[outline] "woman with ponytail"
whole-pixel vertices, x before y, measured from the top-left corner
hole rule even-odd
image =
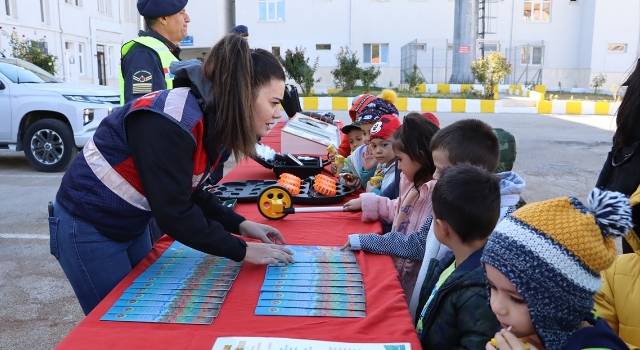
[[[248,221],[220,203],[216,197],[203,189],[203,184],[219,161],[221,150],[227,149],[237,158],[254,155],[257,138],[266,135],[270,128],[281,115],[279,105],[283,98],[285,75],[280,63],[271,53],[260,49],[251,50],[242,36],[231,34],[219,40],[201,63],[195,60],[179,62],[172,70],[177,82],[174,89],[154,92],[132,101],[105,118],[64,176],[54,204],[49,213],[51,253],[56,257],[70,282],[85,313],[89,313],[151,250],[148,223],[153,216],[162,231],[183,244],[206,253],[257,264],[264,264],[293,261],[290,251],[274,243],[285,243],[279,231],[269,226]],[[265,243],[246,242],[231,233],[260,240]]]

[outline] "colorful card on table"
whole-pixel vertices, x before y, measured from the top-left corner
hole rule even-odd
[[[260,300],[293,300],[316,301],[322,301],[331,302],[335,301],[340,302],[351,302],[366,303],[365,296],[361,294],[328,294],[306,293],[277,292],[261,292],[260,296]]]
[[[357,281],[362,282],[362,278],[361,274],[266,274],[265,280],[287,280],[292,279],[312,281],[315,280],[344,281]]]
[[[164,301],[144,300],[128,300],[120,299],[115,302],[113,306],[123,307],[130,306],[153,307],[167,307],[190,308],[201,308],[206,309],[219,308],[221,303],[203,302],[203,303],[187,301],[174,301],[168,302]]]
[[[205,291],[208,295],[199,295],[177,294],[166,294],[144,293],[130,293],[126,291],[124,292],[120,299],[133,300],[147,300],[164,301],[168,302],[173,301],[188,301],[213,302],[217,302],[215,301],[225,298],[226,292],[221,293],[218,291]]]
[[[142,273],[139,277],[209,277],[214,279],[219,278],[218,275],[221,274],[236,274],[240,271],[240,267],[230,266],[212,266],[212,268],[207,270],[201,271],[194,270],[190,271],[180,271],[176,270],[172,271],[165,271],[149,270]]]
[[[319,279],[311,280],[293,279],[273,280],[269,279],[265,279],[263,285],[279,285],[302,286],[312,286],[335,287],[363,287],[363,283],[359,281],[330,280],[323,280]]]
[[[364,289],[361,287],[333,287],[311,286],[304,286],[270,285],[263,285],[260,290],[262,292],[286,292],[309,293],[318,293],[341,294],[363,294]]]
[[[210,325],[213,321],[215,317],[185,316],[175,316],[153,315],[134,314],[124,313],[107,313],[99,320],[106,321],[113,321],[136,322],[168,323],[195,324],[201,324]]]
[[[166,307],[155,307],[133,306],[113,306],[109,311],[109,313],[120,313],[135,314],[152,315],[175,316],[189,316],[212,317],[216,317],[219,311],[219,307],[215,308],[192,308]]]
[[[113,321],[146,322],[210,324],[217,315],[226,295],[243,264],[228,259],[209,255],[178,243],[174,242],[161,257],[137,278],[101,319]]]
[[[314,309],[286,308],[280,307],[257,307],[255,314],[257,315],[280,316],[317,316],[340,317],[365,317],[366,313],[362,311],[338,310]]]
[[[267,268],[267,274],[360,274],[361,272],[358,266],[352,267],[333,267],[332,264],[319,264],[315,266],[297,267],[290,265],[285,267],[269,266]]]
[[[173,290],[175,294],[175,290],[198,290],[221,291],[226,291],[230,289],[231,285],[229,284],[220,284],[216,283],[206,284],[192,284],[184,283],[180,284],[158,283],[138,283],[134,282],[128,290],[135,292],[154,292],[158,289],[169,290]]]
[[[162,256],[156,260],[152,266],[155,266],[155,264],[164,265],[180,264],[201,265],[208,265],[231,266],[242,266],[243,262],[236,262],[232,260],[226,258],[222,258],[213,256],[209,256],[201,258],[177,257],[171,258]]]
[[[272,300],[259,300],[258,307],[280,307],[291,308],[314,309],[344,310],[359,311],[365,311],[365,303],[339,302],[332,302],[293,300],[283,300],[276,299]]]
[[[153,282],[164,283],[183,283],[187,282],[190,284],[208,284],[212,283],[216,281],[226,280],[232,282],[237,276],[237,274],[232,274],[223,273],[219,274],[215,274],[202,278],[195,277],[191,276],[171,277],[151,276],[140,276],[136,278],[134,282],[143,283]]]
[[[163,295],[173,296],[176,300],[187,300],[204,302],[204,300],[209,300],[212,302],[222,303],[223,299],[227,291],[196,290],[155,289],[143,288],[128,288],[124,293],[128,295],[142,295],[135,299],[140,299],[153,300],[151,296],[152,296],[161,300],[167,300]],[[211,298],[209,299],[197,299],[199,298]]]

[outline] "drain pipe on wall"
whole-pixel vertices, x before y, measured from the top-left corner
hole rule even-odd
[[[350,17],[349,24],[349,50],[353,51],[352,42],[352,25],[353,17],[352,12],[353,14],[353,0],[350,0],[349,3],[349,13]]]
[[[515,1],[516,0],[512,1],[512,11],[511,22],[510,35],[509,50],[511,51],[515,51],[514,47],[513,46],[513,35],[514,27],[515,7]],[[515,80],[515,69],[513,69],[513,78],[511,79]],[[513,56],[516,57],[514,52]],[[509,53],[510,55],[508,56],[511,56],[511,52]],[[515,65],[515,60],[513,64]]]

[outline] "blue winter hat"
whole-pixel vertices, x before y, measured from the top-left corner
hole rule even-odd
[[[149,17],[153,18],[173,15],[178,13],[186,7],[188,0],[138,0],[137,5],[138,12],[145,17]]]
[[[372,123],[377,121],[384,115],[393,115],[397,117],[400,115],[396,107],[391,103],[387,101],[380,98],[376,98],[376,99],[368,103],[358,116],[357,121],[361,123]]]
[[[562,350],[594,306],[594,294],[600,290],[601,284],[600,272],[610,267],[616,258],[617,252],[613,237],[626,235],[633,225],[629,200],[624,194],[603,191],[596,188],[590,193],[586,207],[574,197],[558,198],[526,205],[502,220],[488,239],[480,261],[492,265],[511,281],[526,302],[536,332],[547,350]]]
[[[245,37],[249,35],[248,31],[248,27],[244,25],[236,25],[238,26],[234,26],[231,30],[230,33],[237,34],[242,36]]]

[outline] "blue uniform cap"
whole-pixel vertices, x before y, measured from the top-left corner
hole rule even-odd
[[[159,17],[168,16],[176,14],[185,8],[187,4],[188,0],[137,0],[137,8],[140,14],[145,17],[153,17],[151,18]]]
[[[230,32],[231,33],[237,34],[242,36],[245,37],[249,35],[247,26],[243,25],[237,25],[232,28]]]

